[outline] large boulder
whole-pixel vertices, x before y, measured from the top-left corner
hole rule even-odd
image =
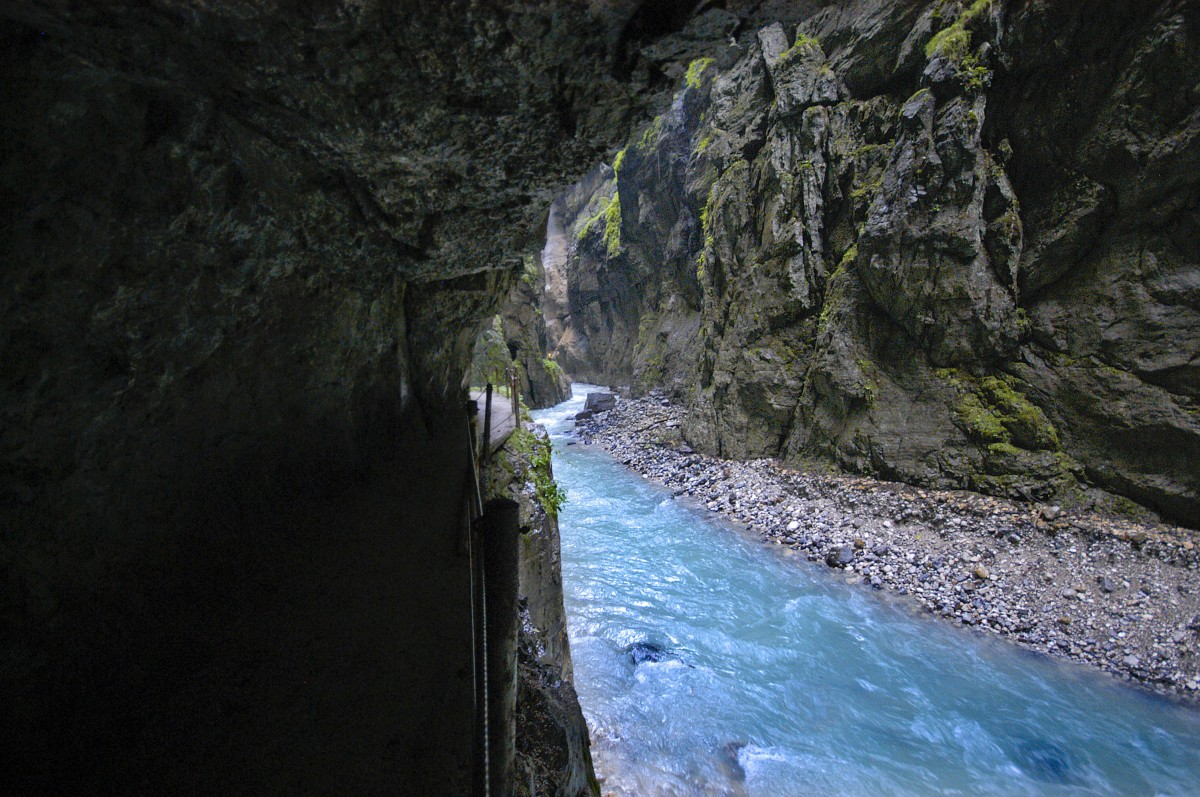
[[[585,411],[589,411],[594,413],[607,411],[615,408],[617,401],[615,394],[604,392],[592,392],[587,394],[585,405]]]

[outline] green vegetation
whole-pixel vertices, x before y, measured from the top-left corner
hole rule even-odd
[[[972,35],[963,26],[960,20],[944,29],[931,38],[925,49],[926,57],[930,58],[939,54],[954,60],[958,60],[968,52]]]
[[[877,153],[887,153],[895,146],[895,140],[894,138],[885,143],[874,143],[864,144],[857,147],[851,152],[852,157],[857,161],[864,160],[873,156]]]
[[[1018,307],[1015,312],[1015,322],[1018,336],[1023,339],[1029,336],[1032,327],[1032,323],[1027,311],[1023,308]]]
[[[882,169],[874,179],[864,180],[853,187],[850,192],[850,198],[855,203],[870,203],[878,192],[882,186]]]
[[[709,66],[713,63],[713,59],[708,57],[704,57],[693,60],[689,65],[685,77],[686,85],[690,88],[696,89],[700,88],[703,74]]]
[[[551,445],[548,439],[542,438],[525,428],[518,428],[508,440],[505,447],[519,456],[524,472],[520,477],[522,481],[533,482],[535,498],[550,517],[556,518],[567,499],[566,493],[553,479],[551,463]]]
[[[848,247],[841,258],[834,272],[841,271],[849,267],[857,258],[858,253],[857,242]]]
[[[936,54],[941,54],[956,61],[968,52],[970,46],[971,34],[966,29],[966,25],[989,8],[993,0],[975,0],[955,21],[932,37],[925,47],[925,54],[927,58],[931,58]]]
[[[547,357],[542,359],[541,363],[544,369],[550,377],[557,380],[563,378],[564,372],[557,362]]]
[[[522,284],[529,285],[535,285],[538,275],[538,265],[533,255],[525,255],[523,262],[523,269],[521,279]]]
[[[550,445],[546,443],[536,449],[531,462],[535,488],[535,496],[550,517],[557,518],[559,512],[566,502],[567,494],[552,478],[550,467]]]
[[[612,199],[600,201],[597,212],[591,216],[581,225],[577,227],[576,237],[578,241],[582,241],[591,233],[597,222],[604,218]]]
[[[866,358],[857,358],[856,364],[863,377],[863,381],[861,384],[865,400],[868,405],[873,404],[879,391],[878,384],[876,377],[878,372],[874,363]]]
[[[994,0],[975,0],[972,4],[964,10],[954,22],[934,35],[926,45],[925,52],[927,59],[939,55],[948,59],[956,65],[956,74],[969,92],[978,92],[986,86],[990,78],[990,71],[980,64],[977,56],[971,49],[971,33],[966,26],[990,7]]]
[[[819,53],[821,52],[821,46],[818,38],[803,33],[799,33],[794,44],[780,57],[779,64],[783,65],[798,57],[803,53],[814,50]]]
[[[627,150],[623,148],[615,155],[612,167],[614,175],[619,175],[619,171],[624,161]]]
[[[714,193],[711,188],[704,207],[701,209],[700,219],[702,227],[702,231],[706,241],[711,238],[710,219]]]
[[[611,258],[618,256],[621,249],[621,210],[619,193],[614,193],[612,199],[604,213],[605,227],[603,239],[607,256]]]
[[[703,285],[707,266],[707,254],[715,245],[715,240],[711,229],[712,215],[716,184],[710,188],[705,205],[701,211],[700,217],[703,239],[703,248],[696,260],[698,281]]]
[[[596,213],[590,217],[581,225],[577,229],[576,237],[578,241],[582,241],[595,230],[598,223],[603,224],[603,240],[607,257],[614,257],[619,254],[621,245],[620,230],[621,216],[619,194],[615,192],[610,199],[601,202]]]
[[[1028,400],[1017,388],[1017,379],[1006,374],[986,376],[978,379],[957,369],[939,369],[937,375],[948,381],[959,391],[959,400],[955,409],[961,428],[975,441],[988,446],[992,453],[1014,453],[1008,449],[1015,446],[1028,450],[1059,451],[1060,445],[1058,434],[1041,409]]]
[[[969,92],[979,92],[989,83],[991,73],[987,68],[981,65],[974,54],[968,53],[960,62],[957,74]]]
[[[827,328],[834,310],[841,302],[845,295],[849,277],[849,265],[857,256],[857,248],[854,244],[847,250],[838,266],[826,281],[825,294],[818,320],[818,334],[822,334]]]
[[[650,149],[655,145],[664,125],[665,121],[663,116],[659,115],[654,118],[651,123],[642,133],[634,146],[637,150],[642,151]]]
[[[1021,456],[1022,450],[1008,443],[1000,442],[987,445],[989,452],[998,456]]]
[[[1022,394],[1015,389],[1016,380],[1009,375],[984,377],[980,384],[988,398],[1003,414],[1004,423],[1017,443],[1029,447],[1047,450],[1057,450],[1061,445],[1056,431],[1040,408],[1033,404]]]
[[[963,392],[955,409],[966,433],[978,442],[986,444],[999,443],[1011,444],[1011,434],[1005,427],[1000,417],[990,407],[986,406],[977,394],[970,392]]]

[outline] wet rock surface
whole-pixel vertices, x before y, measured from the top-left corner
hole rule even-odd
[[[1200,533],[1183,528],[1065,509],[1055,505],[1020,503],[969,492],[930,490],[854,476],[839,476],[793,470],[775,460],[727,461],[691,452],[678,433],[686,411],[658,392],[645,398],[621,400],[615,409],[576,424],[583,443],[600,445],[631,469],[674,490],[675,498],[693,501],[796,555],[837,570],[847,582],[902,595],[935,617],[997,635],[1034,650],[1082,662],[1160,692],[1200,702]]]
[[[658,387],[688,404],[684,435],[696,449],[725,458],[778,457],[794,466],[831,462],[846,470],[938,489],[967,489],[1008,498],[1129,510],[1132,501],[1194,528],[1200,525],[1200,399],[1197,188],[1198,14],[1187,2],[1107,0],[1089,14],[1070,4],[864,2],[825,6],[798,25],[766,24],[729,61],[694,61],[669,110],[627,140],[625,150],[566,195],[561,208],[571,247],[556,269],[560,297],[549,335],[577,380],[630,385],[636,395]]]

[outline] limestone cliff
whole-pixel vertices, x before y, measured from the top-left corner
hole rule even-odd
[[[686,438],[697,448],[732,457],[779,456],[790,462],[824,461],[886,478],[1026,498],[1094,501],[1132,511],[1130,499],[1193,526],[1200,524],[1200,214],[1200,9],[1182,0],[1135,3],[904,2],[854,1],[811,12],[798,27],[767,25],[735,55],[692,62],[670,109],[638,133],[593,184],[561,200],[574,234],[571,256],[548,281],[564,283],[568,309],[560,343],[595,381],[666,387],[689,402]]]
[[[541,256],[530,255],[525,258],[525,268],[520,278],[513,286],[501,312],[502,327],[507,346],[519,365],[520,387],[522,399],[531,410],[550,407],[567,399],[571,396],[570,379],[558,363],[549,357],[545,319],[542,310],[542,297],[545,291],[545,274]]]

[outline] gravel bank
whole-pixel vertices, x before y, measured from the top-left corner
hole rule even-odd
[[[962,491],[937,491],[859,477],[792,471],[772,460],[724,461],[692,452],[678,432],[685,410],[653,395],[642,399],[620,400],[615,408],[576,423],[582,443],[600,445],[629,467],[761,535],[763,541],[786,546],[811,561],[822,562],[848,582],[912,597],[927,611],[955,623],[998,634],[1030,648],[1083,662],[1159,691],[1200,703],[1200,533],[1186,529],[997,499]]]

